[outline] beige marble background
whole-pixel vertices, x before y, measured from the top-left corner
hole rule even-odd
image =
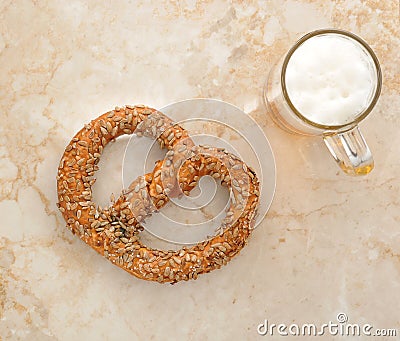
[[[267,318],[271,323],[325,323],[336,320],[337,313],[345,312],[352,323],[369,323],[378,328],[397,328],[400,340],[400,133],[399,2],[394,0],[278,1],[44,1],[2,0],[0,7],[0,340],[251,340],[261,338],[256,331],[256,326]],[[276,195],[270,211],[242,253],[226,267],[192,281],[170,286],[140,281],[112,265],[70,234],[56,208],[56,169],[65,145],[84,123],[117,105],[143,103],[157,108],[191,97],[209,97],[221,99],[236,105],[255,118],[268,136],[275,154],[278,172]],[[320,27],[336,27],[350,30],[362,36],[375,50],[382,64],[384,83],[381,99],[373,113],[361,126],[375,156],[376,168],[368,177],[352,178],[340,173],[319,139],[289,135],[274,127],[268,118],[262,99],[262,88],[272,63],[298,38],[306,32]],[[116,161],[114,171],[119,172],[120,164]]]

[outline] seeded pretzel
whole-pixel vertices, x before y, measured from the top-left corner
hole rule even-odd
[[[66,148],[59,165],[57,180],[58,196],[58,206],[67,223],[68,228],[86,243],[113,263],[139,278],[164,283],[197,278],[198,274],[207,273],[224,265],[244,247],[253,228],[255,214],[258,203],[259,185],[255,172],[237,157],[220,148],[195,146],[186,131],[163,114],[154,109],[142,106],[126,106],[109,112],[94,120],[78,132]],[[197,184],[198,180],[208,174],[230,188],[231,200],[225,217],[215,236],[208,240],[176,251],[160,250],[147,247],[140,242],[139,233],[143,228],[140,224],[144,219],[164,206],[171,197],[189,193]],[[168,151],[164,160],[158,161],[153,171],[135,180],[110,207],[102,209],[93,203],[91,187],[96,180],[94,176],[103,148],[112,140],[121,135],[133,133],[157,139],[162,149],[166,147]]]

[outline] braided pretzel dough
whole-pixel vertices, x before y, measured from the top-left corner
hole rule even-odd
[[[70,230],[86,243],[113,263],[141,279],[174,283],[181,280],[196,279],[198,274],[207,273],[224,265],[244,247],[252,230],[259,196],[259,185],[255,172],[237,157],[219,148],[195,146],[186,131],[163,114],[154,109],[142,106],[126,106],[106,113],[94,120],[79,131],[67,146],[60,162],[57,179],[58,206]],[[200,177],[208,174],[231,188],[231,200],[226,216],[214,237],[191,247],[184,247],[178,251],[160,250],[147,247],[141,243],[138,234],[143,228],[140,224],[145,218],[165,205],[169,198],[183,193],[187,195],[196,185]],[[104,147],[112,140],[121,135],[133,133],[157,139],[161,147],[169,149],[165,159],[157,162],[153,171],[135,180],[109,208],[99,209],[92,200],[92,192],[91,187],[95,181],[94,172],[98,169],[97,165]]]

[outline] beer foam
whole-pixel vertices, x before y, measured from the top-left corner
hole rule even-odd
[[[363,46],[356,41],[338,34],[315,36],[307,40],[297,48],[290,58],[287,66],[285,79],[288,96],[295,107],[303,116],[313,122],[325,125],[341,125],[351,122],[368,107],[374,94],[376,83],[376,70],[372,57],[368,54]]]

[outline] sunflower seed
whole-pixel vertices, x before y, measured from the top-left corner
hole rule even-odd
[[[78,143],[79,145],[84,147],[88,147],[88,143],[87,142],[82,140],[83,141],[78,141]]]
[[[182,146],[178,148],[178,152],[180,153],[186,150],[187,148],[187,146],[186,145],[182,145]]]
[[[177,264],[181,264],[181,259],[179,257],[173,256],[173,259]]]
[[[100,130],[103,135],[107,135],[108,133],[107,129],[101,126],[100,129]],[[104,142],[103,145],[105,144]]]

